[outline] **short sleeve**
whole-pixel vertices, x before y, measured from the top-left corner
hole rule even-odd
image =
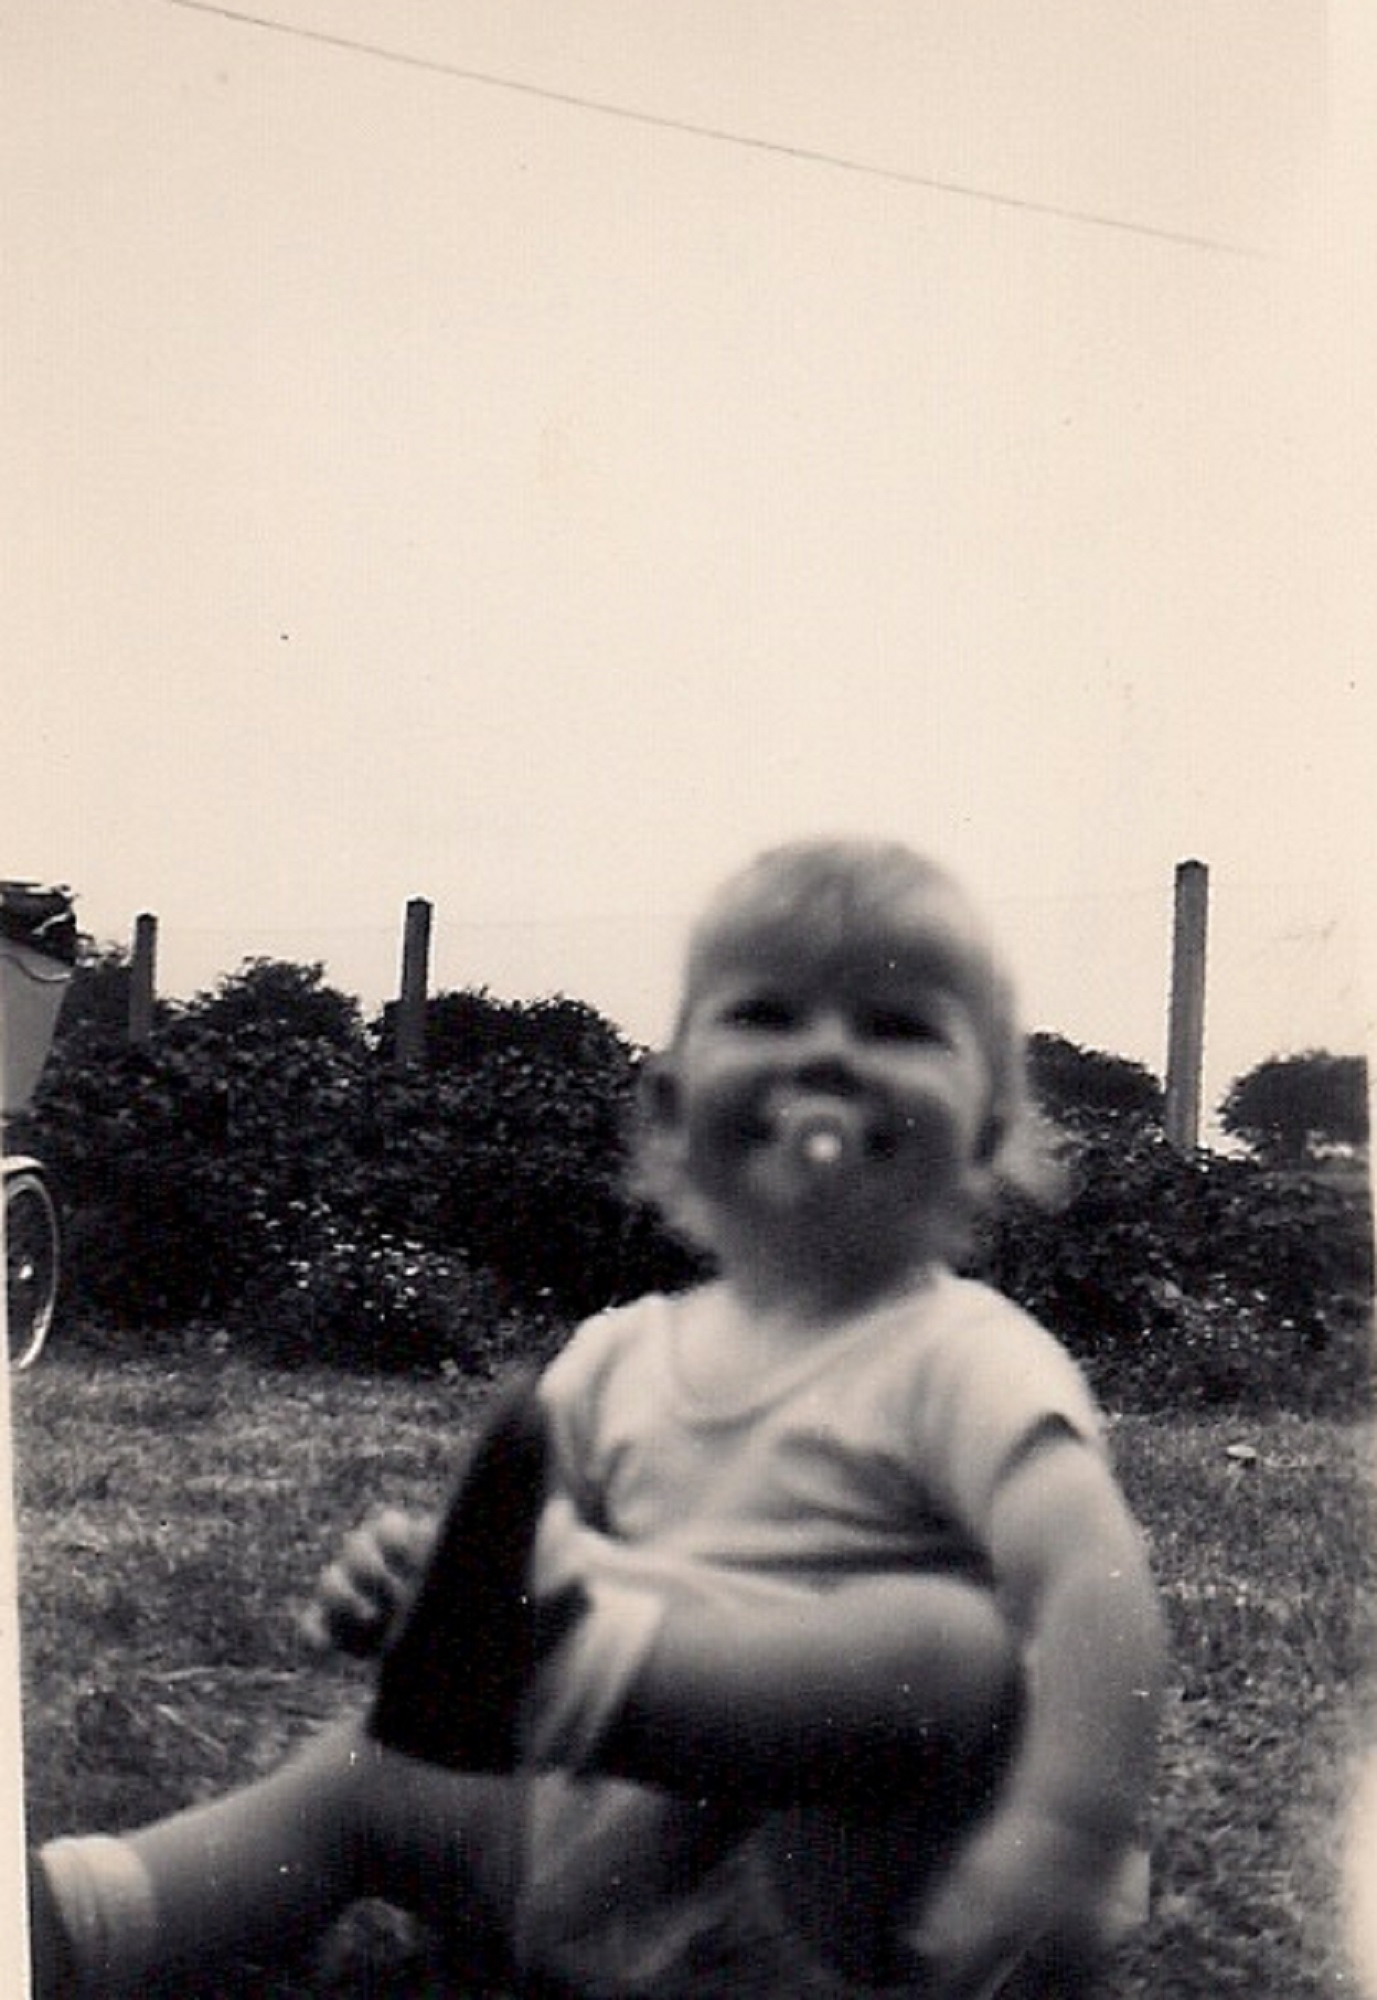
[[[1103,1420],[1081,1370],[1050,1333],[1019,1308],[984,1286],[962,1285],[943,1338],[935,1344],[912,1410],[919,1458],[935,1493],[981,1547],[985,1542],[996,1493],[1003,1476],[1042,1433],[1062,1431],[1104,1456]]]
[[[606,1384],[627,1344],[638,1336],[644,1301],[634,1305],[610,1309],[578,1325],[566,1345],[543,1372],[539,1387],[540,1400],[551,1428],[558,1479],[582,1517],[593,1526],[602,1526],[602,1500],[596,1472],[598,1437]]]

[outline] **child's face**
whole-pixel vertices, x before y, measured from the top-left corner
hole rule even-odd
[[[756,1242],[771,1253],[879,1268],[911,1260],[928,1220],[947,1215],[985,1149],[992,1084],[980,1028],[978,960],[958,905],[937,895],[916,898],[848,935],[812,939],[798,919],[728,938],[700,980],[672,1060],[672,1106],[688,1180],[709,1209],[723,1253]]]

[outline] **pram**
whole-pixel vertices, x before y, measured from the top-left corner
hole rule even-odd
[[[4,1123],[28,1109],[50,1048],[58,1013],[76,962],[77,934],[70,892],[26,882],[0,881],[0,1154],[4,1191],[3,1230],[6,1272],[6,1316],[10,1365],[28,1368],[39,1356],[51,1330],[56,1303],[60,1262],[60,1228],[57,1210],[42,1161],[26,1154],[11,1154],[4,1145]]]

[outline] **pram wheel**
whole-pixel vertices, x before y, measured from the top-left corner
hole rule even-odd
[[[35,1164],[8,1162],[4,1179],[8,1355],[11,1368],[23,1369],[32,1365],[42,1352],[54,1319],[59,1273],[59,1231],[56,1210],[41,1170]]]

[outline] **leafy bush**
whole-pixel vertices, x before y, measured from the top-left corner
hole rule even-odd
[[[1250,1161],[1175,1151],[1152,1121],[1128,1115],[1105,1115],[1065,1138],[1067,1195],[1053,1212],[1015,1196],[1006,1201],[987,1231],[978,1263],[995,1282],[1059,1333],[1109,1402],[1129,1409],[1185,1408],[1223,1404],[1319,1411],[1362,1406],[1369,1393],[1368,1327],[1372,1287],[1372,1238],[1367,1196],[1314,1177],[1283,1182]]]
[[[127,1040],[133,985],[133,969],[130,951],[118,945],[84,949],[80,954],[62,1003],[54,1037],[58,1047],[80,1042],[88,1049],[117,1046]],[[165,1025],[176,1010],[165,1000],[155,1000],[152,1012],[154,1025]]]
[[[624,1187],[625,1143],[641,1055],[593,1010],[564,997],[519,1007],[477,991],[438,996],[429,1007],[426,1062],[399,1072],[387,1057],[388,1017],[366,1029],[355,1003],[324,985],[321,969],[259,960],[181,1008],[164,1008],[149,1042],[131,1048],[118,1030],[121,963],[103,963],[52,1056],[24,1139],[47,1159],[66,1211],[68,1306],[113,1328],[223,1327],[236,1346],[369,1369],[476,1367],[616,1299],[685,1283],[699,1267]],[[1254,1161],[1176,1153],[1160,1132],[1153,1079],[1133,1066],[1043,1036],[1041,1092],[1061,1100],[1066,1198],[1053,1213],[1012,1195],[987,1229],[978,1266],[1061,1334],[1111,1404],[1134,1409],[1236,1404],[1321,1411],[1358,1407],[1366,1392],[1368,1357],[1360,1335],[1373,1291],[1366,1183],[1321,1172],[1270,1173]]]
[[[55,1047],[34,1109],[33,1137],[51,1170],[66,1211],[68,1290],[74,1304],[125,1324],[152,1323],[229,1312],[273,1257],[266,1223],[349,1172],[355,1153],[369,1049],[351,1002],[332,1007],[318,968],[278,968],[260,961],[170,1017],[146,1045],[78,1034]],[[286,989],[309,1008],[300,1024],[279,1004]]]
[[[680,1280],[690,1266],[657,1223],[625,1190],[626,1149],[640,1055],[590,1008],[561,996],[520,1008],[479,991],[438,996],[429,1006],[426,1068],[401,1075],[384,1072],[373,1101],[372,1216],[388,1227],[408,1229],[430,1245],[459,1247],[470,1263],[494,1272],[514,1304],[551,1297],[565,1317],[578,1317],[621,1297]]]
[[[167,1011],[149,1042],[132,1047],[116,1033],[114,1013],[93,1008],[54,1053],[35,1112],[31,1141],[48,1161],[66,1209],[68,1305],[127,1328],[219,1319],[233,1325],[237,1338],[295,1356],[314,1341],[318,1355],[370,1366],[424,1365],[484,1346],[491,1326],[512,1308],[566,1319],[682,1274],[686,1261],[622,1187],[626,1115],[635,1091],[637,1055],[594,1010],[563,998],[519,1008],[479,993],[439,997],[435,1063],[398,1073],[361,1022],[355,1003],[323,985],[321,969],[257,960],[183,1008]],[[102,968],[102,999],[121,967]]]
[[[317,1202],[295,1231],[296,1247],[276,1266],[260,1306],[240,1319],[252,1328],[252,1345],[283,1363],[319,1362],[382,1373],[452,1368],[467,1373],[485,1373],[510,1354],[512,1327],[491,1274],[471,1268],[463,1255],[435,1251],[416,1241],[355,1230]]]

